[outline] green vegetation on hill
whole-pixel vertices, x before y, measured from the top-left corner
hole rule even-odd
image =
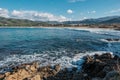
[[[23,26],[21,27],[25,26],[29,26],[27,27],[33,26],[37,26],[52,27],[50,26],[55,27],[85,27],[100,28],[111,28],[120,29],[120,17],[118,16],[113,16],[109,17],[105,17],[96,19],[88,19],[80,21],[66,21],[62,22],[52,21],[45,21],[47,22],[39,21],[33,21],[25,19],[20,19],[8,18],[0,17],[0,26],[5,26],[3,27],[8,26],[20,26],[18,27]]]
[[[27,20],[23,19],[16,19],[8,18],[0,17],[0,26],[41,26],[48,25],[46,22],[36,21]]]

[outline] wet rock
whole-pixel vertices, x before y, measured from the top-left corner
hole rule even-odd
[[[117,71],[111,71],[110,73],[109,71],[103,80],[120,80],[120,73]]]
[[[94,78],[91,80],[104,80],[101,78]]]
[[[120,60],[120,57],[117,55],[115,55],[114,58],[116,60]]]
[[[61,68],[60,64],[56,64],[58,65],[55,65],[55,71],[58,72],[59,72]]]
[[[114,39],[110,38],[106,39],[104,39],[104,41],[113,42],[119,42],[120,40],[119,38]]]
[[[22,69],[18,70],[17,72],[15,72],[12,74],[6,77],[5,80],[22,80],[26,78],[31,76],[31,74],[24,69]]]
[[[6,77],[10,75],[11,73],[10,72],[6,72],[5,75]]]
[[[86,62],[86,63],[90,63],[94,62],[94,58],[91,56],[88,55],[85,57],[84,58]]]
[[[36,74],[36,75],[30,78],[23,79],[26,80],[42,80],[39,74]]]
[[[44,78],[45,78],[56,75],[59,71],[60,70],[60,66],[59,65],[55,65],[55,69],[52,69],[52,67],[48,66],[41,68],[38,69],[38,71],[43,79]]]
[[[58,64],[53,67],[54,66],[50,67],[52,66],[39,67],[39,64],[36,62],[24,64],[14,67],[12,67],[13,71],[11,72],[6,72],[5,74],[1,74],[0,77],[0,79],[9,80],[120,80],[120,72],[116,72],[119,71],[120,71],[120,63],[119,56],[114,56],[113,58],[113,55],[109,53],[107,53],[105,54],[100,55],[96,54],[92,56],[85,56],[84,59],[85,60],[83,64],[81,72],[79,69],[78,71],[76,67],[75,67],[70,70],[67,69],[69,68],[61,69],[61,68],[60,64]]]
[[[113,58],[113,55],[110,53],[106,53],[99,56],[97,56],[94,58],[101,60],[108,59],[106,60],[111,59]]]
[[[4,74],[0,74],[0,80],[4,78],[6,76]]]
[[[96,77],[100,78],[104,78],[107,74],[108,73],[111,71],[115,70],[116,69],[117,71],[117,66],[120,65],[120,61],[117,61],[117,58],[119,57],[114,58],[116,57],[113,57],[113,55],[109,53],[104,53],[106,54],[99,55],[95,54],[94,57],[94,58],[90,56],[87,56],[86,59],[85,63],[83,65],[83,72],[89,74],[87,75],[93,78]]]
[[[19,66],[13,67],[12,70],[13,68],[13,72],[6,72],[5,74],[5,78],[3,79],[8,80],[23,80],[27,78],[31,77],[35,74],[36,74],[39,67],[38,68],[38,63],[36,62],[32,62],[34,63],[23,64]],[[35,79],[38,75],[36,77],[36,75],[32,78],[31,79],[31,80],[35,80],[33,79],[37,80]],[[41,75],[39,75],[39,76],[40,76]],[[38,80],[39,80],[39,79],[38,78]]]

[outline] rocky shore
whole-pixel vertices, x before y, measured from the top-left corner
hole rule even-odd
[[[78,68],[74,67],[70,70],[66,69],[68,68],[62,69],[61,68],[60,64],[56,64],[55,66],[50,66],[40,67],[38,63],[39,62],[36,62],[24,64],[17,66],[11,67],[12,71],[10,71],[3,73],[0,74],[0,80],[120,80],[120,57],[116,55],[113,55],[109,53],[106,53],[101,55],[97,54],[90,56],[88,55],[82,58],[86,61],[83,64],[82,68],[81,70],[77,70],[77,69]]]

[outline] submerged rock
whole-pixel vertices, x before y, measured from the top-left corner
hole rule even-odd
[[[119,37],[118,39],[113,39],[109,38],[107,39],[102,39],[102,41],[109,42],[120,42],[120,41]]]

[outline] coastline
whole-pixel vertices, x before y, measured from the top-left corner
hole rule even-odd
[[[87,65],[83,68],[81,69],[84,70],[84,73],[79,71],[78,68],[80,64],[81,60],[80,55],[76,55],[75,60],[75,62],[78,62],[74,64],[77,64],[78,65],[77,68],[75,67],[70,68],[66,67],[63,69],[55,69],[56,66],[59,68],[61,68],[61,66],[58,66],[57,65],[57,64],[51,66],[51,65],[46,66],[42,67],[36,68],[34,64],[34,66],[30,65],[29,64],[28,62],[22,64],[18,66],[12,66],[13,71],[11,73],[10,71],[3,74],[3,75],[5,79],[6,80],[33,80],[35,79],[32,79],[37,77],[37,80],[39,76],[40,79],[38,80],[56,80],[57,77],[57,80],[95,80],[91,78],[95,78],[98,77],[102,78],[102,79],[96,79],[99,80],[103,80],[103,78],[103,77],[105,78],[107,76],[108,72],[107,72],[103,75],[102,75],[105,72],[103,71],[100,73],[101,75],[100,75],[96,73],[93,73],[96,72],[97,72],[101,70],[101,66],[103,70],[104,67],[105,67],[107,66],[105,65],[104,64],[104,63],[108,63],[109,61],[114,62],[114,59],[115,59],[115,62],[118,58],[118,55],[116,60],[115,58],[113,58],[114,54],[113,56],[110,52],[105,52],[110,54],[106,56],[108,57],[106,58],[100,59],[98,58],[94,59],[95,54],[91,55],[89,54],[90,52],[87,54],[89,55],[85,55],[82,57],[87,57],[87,59],[85,58],[85,62],[87,62],[87,63],[82,63],[83,67],[85,64]],[[98,28],[94,28],[78,27],[44,27],[40,26],[42,27],[8,27],[11,28],[55,28],[66,29],[83,30],[97,31],[102,30],[113,30],[115,29],[110,29]],[[96,68],[96,67],[100,70],[96,71],[98,70],[92,70],[92,68],[88,69],[84,68],[87,66],[88,68],[88,66],[92,66],[92,67]],[[36,73],[32,73],[35,75],[32,75],[25,77],[22,75],[21,74],[29,74],[29,69],[30,71],[30,73],[34,72]],[[20,74],[22,78],[28,78],[26,79],[19,79],[17,78],[20,77],[15,75],[20,73],[19,72],[22,72],[20,71],[24,71],[21,73]],[[88,74],[88,72],[86,72],[86,70],[95,71],[93,72]],[[18,79],[11,79],[11,76],[15,78],[16,78]],[[64,74],[63,78],[62,76],[61,78],[61,74]],[[35,56],[34,54],[34,58],[38,57],[39,55],[35,57]],[[64,61],[63,58],[60,58],[60,59]],[[93,63],[97,64],[97,65],[94,65]],[[28,64],[27,67],[26,68],[26,64]],[[97,67],[98,65],[99,64],[100,67]],[[25,69],[24,67],[23,69],[23,66],[21,65],[24,65]],[[45,74],[44,75],[42,74],[41,73],[41,72]],[[92,77],[90,74],[93,74]],[[112,41],[110,40],[112,39],[108,40],[108,41]],[[68,77],[70,76],[70,78],[66,78]],[[93,77],[93,75],[94,75],[96,76]],[[114,41],[114,40],[115,39],[111,40]],[[103,52],[100,53],[103,54]],[[99,54],[98,54],[99,56],[101,55]],[[95,53],[97,54],[96,51]],[[108,80],[110,79],[105,79]],[[106,57],[105,55],[104,57]],[[77,61],[76,59],[77,57]],[[107,58],[107,62],[106,61]],[[114,65],[116,65],[115,63]],[[104,66],[103,68],[103,64]],[[20,67],[22,66],[22,68]],[[113,68],[112,70],[114,70]],[[0,75],[1,77],[1,73]],[[75,79],[76,78],[78,79]]]
[[[117,28],[105,28],[93,27],[73,27],[75,26],[71,27],[66,27],[54,26],[51,27],[47,26],[29,26],[31,27],[27,26],[14,26],[10,27],[6,26],[0,26],[0,28],[59,28],[57,29],[61,28],[65,29],[63,28],[72,29],[83,29],[83,30],[87,29],[85,30],[90,29],[95,29],[108,30],[115,30],[120,31],[120,29],[119,28],[115,29]]]
[[[66,68],[65,69],[61,69],[61,68],[60,64],[56,64],[55,66],[47,65],[49,66],[40,67],[38,63],[39,62],[34,62],[30,63],[22,64],[18,66],[12,66],[12,71],[9,71],[5,73],[0,74],[0,80],[112,80],[110,79],[115,80],[119,80],[120,78],[120,57],[116,55],[112,55],[111,53],[106,53],[101,55],[97,54],[90,56],[91,55],[84,56],[83,60],[84,59],[85,60],[83,64],[82,65],[82,70],[79,70],[75,67],[71,68],[70,70]]]

